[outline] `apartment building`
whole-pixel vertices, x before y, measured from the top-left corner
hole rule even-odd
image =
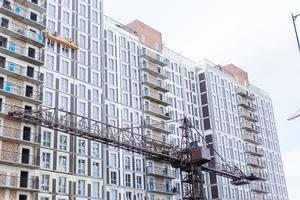
[[[235,77],[238,69],[232,67],[218,68],[212,63],[199,64],[165,47],[160,32],[137,20],[125,26],[103,15],[103,0],[0,0],[0,65],[0,199],[8,200],[97,200],[101,199],[114,200],[170,200],[181,199],[180,171],[174,168],[168,163],[152,160],[142,155],[60,132],[26,123],[12,120],[6,116],[10,110],[18,108],[33,111],[40,109],[48,109],[49,117],[57,117],[63,121],[67,120],[64,112],[70,112],[115,126],[128,128],[146,138],[152,138],[154,142],[177,146],[181,141],[181,119],[187,116],[197,129],[202,130],[208,139],[229,161],[248,173],[252,172],[262,177],[264,181],[241,187],[230,186],[229,180],[204,173],[206,196],[210,199],[287,199],[287,195],[271,101],[267,94],[254,86],[240,82]],[[229,93],[229,100],[214,88],[219,87]],[[203,143],[201,136],[195,132],[193,137]],[[224,108],[221,104],[225,99],[230,106]]]
[[[222,67],[208,61],[204,61],[199,64],[198,78],[200,87],[203,127],[204,132],[208,140],[228,162],[239,167],[242,171],[248,175],[254,174],[262,180],[240,187],[233,186],[228,179],[211,175],[207,179],[209,199],[288,199],[288,197],[277,135],[271,99],[267,93],[249,83],[247,72],[233,65],[229,65]],[[220,158],[214,154],[215,159],[220,162]]]

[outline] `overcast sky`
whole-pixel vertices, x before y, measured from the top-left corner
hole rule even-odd
[[[284,165],[290,200],[300,200],[300,119],[289,122],[285,119],[300,107],[300,54],[298,50],[291,18],[291,12],[300,13],[300,1],[293,0],[186,0],[104,0],[104,13],[109,16],[125,24],[133,20],[138,19],[151,26],[163,33],[163,40],[166,46],[195,61],[201,60],[205,58],[221,65],[232,63],[248,71],[251,82],[268,92],[272,96]],[[300,30],[300,15],[297,22]]]

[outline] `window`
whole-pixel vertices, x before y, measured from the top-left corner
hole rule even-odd
[[[86,154],[86,144],[85,140],[81,139],[79,139],[78,142],[78,153],[81,154]]]
[[[85,196],[85,192],[86,194],[85,189],[85,180],[78,180],[78,192],[77,190],[78,195],[83,196]]]
[[[47,27],[50,33],[54,33],[56,30],[56,25],[55,21],[49,20],[48,21]]]
[[[97,85],[95,86],[99,86],[99,74],[95,72],[92,72],[92,84]]]
[[[137,199],[135,200],[143,200],[143,194],[141,193],[137,193]]]
[[[86,81],[86,68],[82,67],[79,67],[79,80]]]
[[[70,37],[70,29],[67,27],[63,27],[62,32],[63,39],[64,38],[69,39]]]
[[[99,121],[100,119],[100,108],[96,106],[93,106],[92,109],[92,119],[95,120]]]
[[[62,150],[67,150],[67,136],[65,135],[60,135],[59,138],[59,149]]]
[[[69,73],[69,63],[70,62],[63,60],[61,62],[61,70],[60,68],[61,73],[68,75]]]
[[[92,176],[95,177],[100,177],[100,164],[97,162],[93,162],[92,169]]]
[[[81,99],[85,99],[86,95],[86,89],[85,85],[79,84],[79,96]]]
[[[67,157],[62,155],[59,155],[58,160],[58,170],[61,171],[66,172],[67,170]]]
[[[85,160],[81,159],[79,159],[78,162],[78,174],[81,175],[85,175],[85,168],[86,168],[85,164]]]
[[[108,96],[109,94],[108,98],[111,100],[115,101],[115,90],[111,88],[109,88],[109,91]]]
[[[80,4],[79,9],[79,14],[83,16],[86,16],[86,6],[82,4]]]
[[[126,64],[122,64],[121,68],[121,72],[123,76],[128,76],[128,66]]]
[[[109,30],[108,29],[107,37],[109,42],[113,42],[114,41],[113,36],[113,32]]]
[[[140,176],[136,176],[136,188],[141,189],[142,187],[142,177]]]
[[[99,43],[96,41],[92,41],[92,52],[97,53],[99,52]]]
[[[110,72],[108,78],[110,79],[108,81],[110,85],[114,86],[115,84],[115,79],[114,74],[111,73]]]
[[[118,194],[117,190],[112,190],[111,193],[111,200],[118,200]]]
[[[138,172],[141,172],[142,170],[142,163],[141,159],[136,159],[136,169],[134,169]]]
[[[41,190],[44,191],[49,191],[50,179],[50,175],[43,174],[42,176],[41,185]]]
[[[98,12],[94,10],[92,10],[92,15],[91,20],[96,23],[98,23]]]
[[[44,147],[51,147],[51,132],[47,131],[43,131],[42,144]]]
[[[68,79],[62,78],[60,84],[61,84],[60,87],[61,91],[64,92],[68,93],[69,89],[69,86]]]
[[[54,67],[54,56],[52,56],[48,54],[47,55],[47,64],[46,65],[48,69],[53,69]]]
[[[98,26],[94,25],[92,25],[92,35],[94,38],[98,38],[99,37],[99,33],[98,35],[99,30]]]
[[[60,109],[65,110],[63,111],[68,111],[68,106],[69,108],[68,103],[68,98],[63,96],[61,96],[60,99]]]
[[[71,6],[70,1],[71,0],[62,0],[62,4],[65,8],[69,8]]]
[[[86,62],[86,52],[82,51],[79,51],[79,62],[83,64],[87,63]]]
[[[81,34],[79,36],[79,46],[83,48],[86,48],[86,36]]]
[[[45,86],[49,87],[53,87],[53,74],[47,72],[45,75]]]
[[[92,92],[93,96],[92,94],[92,101],[96,103],[100,103],[100,94],[99,90],[95,89],[93,89]]]
[[[110,167],[117,167],[117,155],[115,154],[110,154]]]
[[[53,94],[50,92],[49,91],[45,91],[44,100],[45,106],[52,107],[53,107]]]
[[[114,116],[116,116],[115,107],[115,105],[114,104],[110,104],[109,107],[109,115]]]
[[[127,187],[131,187],[131,175],[129,174],[125,174],[125,186]]]
[[[110,58],[108,60],[108,67],[110,70],[114,71],[114,60]]]
[[[98,0],[92,0],[92,3],[91,4],[93,8],[98,8]]]
[[[127,55],[126,51],[122,50],[121,53],[121,61],[126,62],[127,62]]]
[[[92,187],[92,192],[93,190],[92,195],[94,197],[95,197],[99,198],[100,196],[100,183],[98,182],[93,182]]]
[[[100,158],[100,144],[95,142],[93,142],[92,145],[92,156],[95,157]]]
[[[86,21],[84,19],[80,19],[79,22],[79,29],[83,32],[87,31],[86,30]]]
[[[111,179],[111,184],[115,184],[113,185],[117,184],[117,172],[113,171],[111,171],[111,177],[110,181]]]
[[[68,24],[69,26],[70,22],[70,16],[69,12],[65,11],[63,11],[63,23]]]
[[[130,170],[131,168],[131,158],[129,157],[125,157],[125,168],[126,170]]]
[[[125,37],[121,37],[120,42],[121,40],[120,44],[121,42],[120,46],[123,48],[126,48],[126,41]]]
[[[61,175],[58,179],[58,193],[66,193],[66,177],[61,177]]]
[[[123,78],[122,81],[122,85],[121,86],[123,90],[128,91],[128,80],[125,78]]]
[[[92,66],[91,64],[92,68],[97,69],[99,69],[99,58],[96,56],[92,56]]]
[[[55,5],[51,4],[49,4],[48,7],[48,16],[55,18],[56,16],[56,9]]]
[[[110,45],[109,43],[108,48],[108,55],[113,56],[114,54],[114,49],[113,45]]]
[[[42,167],[46,169],[50,169],[50,157],[51,157],[50,153],[47,153],[43,152],[42,155]]]
[[[125,197],[126,195],[126,200],[132,200],[132,196],[131,192],[126,192]]]
[[[124,101],[122,101],[124,105],[127,105],[128,107],[129,103],[129,95],[127,93],[123,93],[122,96],[122,100]]]
[[[85,116],[86,114],[86,104],[83,102],[79,102],[79,109],[78,114],[82,116]]]

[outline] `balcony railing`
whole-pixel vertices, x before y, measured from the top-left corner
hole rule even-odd
[[[153,130],[156,131],[168,134],[171,134],[173,131],[172,127],[169,125],[163,122],[161,122],[154,120],[146,120],[145,122],[145,126],[148,128]]]
[[[153,143],[157,143],[159,145],[173,145],[171,141],[172,140],[167,139],[166,137],[164,138],[165,137],[160,137],[152,135],[145,135],[147,136],[143,136],[146,140],[150,142],[151,141]]]
[[[179,194],[180,190],[179,192],[178,188],[174,187],[170,185],[160,184],[149,183],[148,182],[147,187],[148,192],[153,192],[158,193],[169,194],[174,195]]]
[[[24,100],[32,100],[36,102],[41,102],[42,100],[42,93],[39,92],[32,89],[13,84],[9,82],[3,82],[3,83],[0,87],[0,91],[5,93],[6,94],[10,94],[14,96],[19,99]]]
[[[256,170],[254,171],[255,170],[247,172],[247,176],[251,176],[252,175],[260,179],[261,180],[267,180],[268,178],[267,173],[265,172],[262,171],[264,170]]]
[[[0,27],[3,32],[20,40],[24,42],[29,43],[33,45],[35,45],[39,47],[43,47],[44,45],[44,39],[43,35],[37,33],[30,30],[26,28],[21,26],[2,18],[0,18]]]
[[[264,193],[268,193],[270,192],[270,188],[265,184],[261,183],[253,183],[250,185],[250,189],[255,192]]]
[[[257,106],[254,102],[247,99],[246,99],[239,97],[237,99],[237,104],[242,107],[246,109],[251,111],[255,111],[257,110]]]
[[[21,190],[38,190],[39,188],[39,181],[37,177],[35,178],[21,177],[11,176],[4,174],[0,174],[0,187],[5,188],[9,188]]]
[[[262,137],[256,134],[252,133],[249,132],[244,130],[242,134],[243,139],[248,142],[252,142],[251,143],[259,145],[262,144]]]
[[[21,45],[14,42],[0,42],[0,49],[2,53],[5,53],[13,57],[15,57],[24,60],[24,61],[32,63],[36,65],[42,65],[44,61],[44,54],[40,53],[33,49],[26,48],[26,47]]]
[[[152,75],[162,79],[166,79],[168,78],[166,72],[161,66],[159,67],[155,65],[148,62],[143,62],[142,65],[142,70],[146,71],[147,72]]]
[[[260,132],[260,127],[257,125],[253,123],[245,121],[242,121],[241,124],[241,128],[250,132],[252,132],[256,133]]]
[[[44,0],[14,0],[17,2],[21,3],[26,6],[32,9],[34,9],[41,13],[47,12],[46,11],[47,2]]]
[[[148,76],[143,76],[142,79],[142,83],[152,88],[160,91],[165,93],[170,91],[168,89],[167,87],[167,84],[164,83],[160,80],[158,80]]]
[[[152,62],[161,66],[166,66],[167,64],[167,59],[158,54],[151,51],[145,48],[142,48],[140,53],[142,57],[150,61],[151,62]]]
[[[240,107],[239,112],[240,117],[244,117],[243,118],[253,122],[258,122],[259,120],[259,119],[258,115],[255,114],[251,111],[249,111],[243,108],[241,108]]]
[[[154,175],[158,176],[165,177],[173,179],[177,178],[175,176],[175,171],[171,170],[167,168],[161,168],[152,166],[148,166],[146,169],[147,175]]]
[[[155,106],[151,104],[144,104],[143,109],[144,107],[144,112],[148,114],[150,114],[161,118],[166,120],[170,120],[172,118],[171,113],[168,109],[159,107],[157,106]]]
[[[262,158],[248,157],[250,158],[246,158],[246,164],[250,165],[251,166],[260,168],[264,168],[266,167],[266,163],[265,160],[261,159]]]
[[[252,101],[255,100],[255,94],[250,92],[247,90],[240,87],[236,87],[236,93],[241,96],[244,97],[244,98]]]
[[[0,126],[0,137],[6,138],[6,139],[22,141],[26,142],[35,143],[37,144],[39,141],[39,137],[37,133],[31,132],[27,132],[24,130],[22,130],[10,127],[2,126]]]
[[[167,106],[172,104],[170,98],[163,94],[161,94],[155,91],[149,90],[151,91],[147,90],[144,90],[143,93],[143,97],[149,100],[157,103],[163,105]]]
[[[245,149],[245,152],[250,154],[252,155],[259,156],[263,156],[264,154],[264,152],[262,148],[252,146],[248,145],[247,145]]]
[[[37,28],[41,30],[44,30],[46,27],[46,18],[44,17],[38,16],[37,14],[33,14],[33,13],[23,8],[12,3],[12,1],[8,0],[0,0],[0,12],[1,12],[17,20],[21,21],[26,24]],[[20,1],[22,0],[18,0]]]
[[[21,153],[5,150],[1,149],[3,150],[0,150],[0,162],[8,162],[12,164],[10,165],[22,165],[33,166],[37,167],[39,164],[39,157],[32,155]]]
[[[4,64],[3,62],[1,67],[0,65],[0,70],[3,70],[3,73],[8,73],[12,76],[33,82],[39,84],[43,83],[44,76],[43,75],[43,74],[37,71],[32,69],[32,70],[25,67],[12,62],[6,61]]]

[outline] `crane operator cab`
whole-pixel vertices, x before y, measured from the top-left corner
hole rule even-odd
[[[191,153],[191,163],[196,164],[202,165],[211,161],[211,159],[210,150],[202,145],[201,147],[198,141],[195,141],[190,143]]]

